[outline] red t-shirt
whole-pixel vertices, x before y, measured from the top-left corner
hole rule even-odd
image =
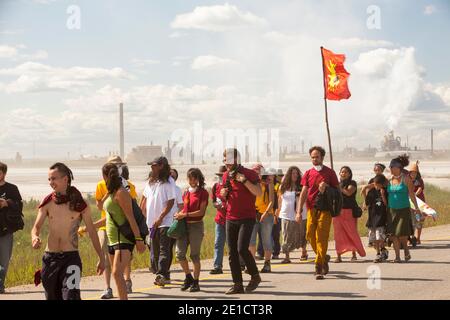
[[[414,189],[414,193],[416,193],[419,188],[422,188],[422,192],[417,195],[418,198],[425,202],[424,190],[425,186],[423,181],[422,178],[416,178],[414,182],[413,180]]]
[[[318,171],[313,168],[306,171],[302,178],[301,185],[308,187],[308,194],[306,204],[307,208],[310,209],[314,208],[314,203],[316,198],[319,193],[319,189],[318,188],[319,184],[323,181],[330,186],[335,187],[339,187],[339,182],[335,172],[331,169],[323,165],[322,171]]]
[[[217,209],[216,218],[215,216],[215,221],[217,224],[224,225],[226,221],[226,200],[220,195],[220,191],[223,187],[222,182],[219,182],[215,183],[211,191],[211,197],[213,202],[216,202],[219,198],[222,203],[222,208],[224,209]]]
[[[256,213],[255,202],[256,198],[247,188],[243,183],[237,181],[231,180],[231,190],[228,195],[226,207],[226,220],[233,220],[256,219]],[[255,184],[260,182],[259,176],[255,171],[245,168],[241,166],[238,172],[244,175],[248,180],[250,182]],[[229,175],[228,171],[224,173],[222,181],[223,183],[224,188]]]
[[[206,201],[208,204],[209,195],[208,193],[205,189],[201,188],[196,191],[197,192],[192,192],[186,191],[183,195],[183,201],[184,205],[183,210],[184,213],[188,212],[192,212],[200,210],[200,207],[201,203]],[[201,221],[204,217],[189,217],[189,215],[186,219],[187,222],[197,221]]]

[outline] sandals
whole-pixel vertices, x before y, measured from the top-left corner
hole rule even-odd
[[[394,263],[402,263],[401,259],[399,258],[396,258],[390,262]]]
[[[339,257],[337,257],[334,261],[334,263],[341,263],[342,261],[343,260]]]
[[[351,260],[349,261],[353,262],[357,261],[357,257],[356,256],[352,256]]]
[[[304,261],[308,260],[308,255],[306,254],[307,255],[303,255],[300,257],[300,261]]]
[[[404,257],[405,262],[407,262],[411,260],[411,256],[412,255],[409,254],[405,255],[405,259]]]

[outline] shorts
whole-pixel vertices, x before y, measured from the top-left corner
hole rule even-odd
[[[191,261],[196,263],[200,262],[200,258],[201,246],[203,240],[204,234],[204,224],[202,220],[201,222],[189,223],[186,224],[187,228],[187,233],[176,241],[176,256],[178,261],[186,261],[186,255],[189,246],[190,248],[190,255]]]
[[[380,240],[384,241],[386,238],[385,227],[378,227],[376,228],[369,228],[369,235],[368,233],[369,238],[369,242],[380,241]]]
[[[42,283],[45,290],[45,295],[47,300],[81,300],[80,289],[80,285],[82,270],[82,265],[78,250],[69,252],[45,252],[42,261],[43,264],[41,274]]]
[[[120,250],[129,250],[131,253],[132,255],[134,248],[135,244],[120,243],[115,245],[109,246],[108,247],[108,253],[111,255],[115,255],[115,251]]]

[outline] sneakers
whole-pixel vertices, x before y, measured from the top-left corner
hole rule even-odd
[[[113,292],[111,288],[107,288],[103,293],[100,298],[103,299],[112,299],[113,297]]]
[[[223,272],[222,268],[216,268],[212,269],[209,273],[212,275],[219,274],[223,274]]]
[[[200,290],[199,284],[199,280],[193,280],[193,283],[189,290],[189,292],[199,292]]]
[[[132,281],[130,280],[126,280],[126,285],[127,293],[130,294],[133,292],[132,289]]]
[[[181,291],[185,291],[191,287],[194,283],[194,280],[191,274],[187,275],[182,286],[181,287]]]
[[[259,285],[261,282],[261,278],[259,274],[255,275],[253,275],[246,288],[245,287],[245,292],[249,293],[250,292],[254,291]]]
[[[155,285],[162,287],[164,287],[166,283],[164,276],[160,274],[158,274],[155,279],[154,284]]]
[[[323,267],[323,275],[327,275],[329,271],[329,262],[331,258],[330,255],[327,254],[325,257],[325,259]]]
[[[245,293],[244,288],[242,284],[233,284],[233,286],[226,292],[225,293],[226,295],[237,294],[243,294]]]
[[[270,273],[271,271],[271,265],[270,261],[266,261],[265,260],[264,265],[260,272],[263,273]]]

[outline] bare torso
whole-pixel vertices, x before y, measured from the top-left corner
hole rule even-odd
[[[47,215],[49,223],[49,231],[46,252],[57,252],[78,251],[78,230],[82,217],[80,212],[69,210],[69,203],[57,205],[52,201],[42,208]]]

